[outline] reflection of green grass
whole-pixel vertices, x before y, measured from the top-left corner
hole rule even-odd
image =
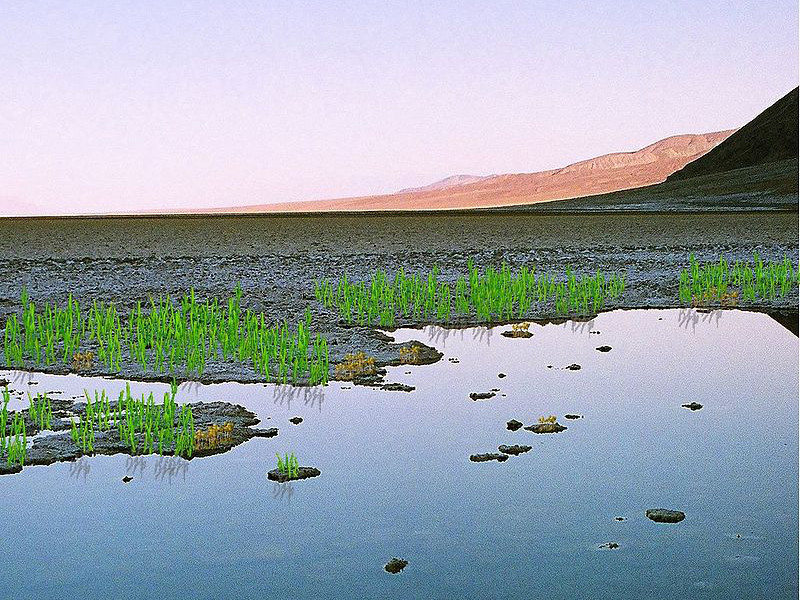
[[[763,262],[758,253],[754,253],[752,264],[737,261],[731,265],[723,256],[717,262],[700,264],[692,253],[689,258],[690,266],[680,272],[679,297],[686,304],[705,304],[715,301],[725,304],[735,303],[741,298],[752,302],[759,298],[763,300],[773,300],[790,292],[799,283],[798,272],[789,259],[785,257],[781,262]]]
[[[337,309],[345,321],[368,325],[392,326],[396,318],[431,319],[448,322],[452,316],[474,314],[481,320],[488,321],[523,317],[535,303],[551,302],[557,314],[585,314],[598,311],[604,306],[606,299],[619,297],[625,289],[625,275],[613,274],[608,278],[602,273],[578,275],[568,266],[562,279],[550,274],[536,274],[534,270],[524,266],[514,272],[505,263],[498,269],[490,267],[481,272],[470,260],[467,274],[459,277],[454,284],[439,279],[439,270],[435,267],[426,274],[406,274],[402,269],[391,278],[384,270],[375,271],[368,283],[350,281],[345,273],[335,285],[329,280],[318,281],[315,286],[315,296],[324,306]]]
[[[257,372],[269,379],[283,383],[295,382],[306,377],[312,385],[327,382],[329,365],[327,340],[319,334],[311,337],[311,312],[290,331],[288,323],[267,324],[264,314],[241,308],[242,291],[238,284],[232,297],[221,303],[218,299],[199,301],[192,290],[175,303],[169,296],[137,303],[128,315],[121,314],[114,303],[93,302],[86,310],[70,295],[64,307],[52,303],[38,308],[23,288],[21,296],[22,320],[14,313],[5,320],[4,349],[6,366],[24,367],[26,359],[35,364],[53,364],[58,360],[67,363],[72,357],[90,354],[78,350],[83,345],[95,346],[97,359],[110,371],[118,371],[124,352],[144,370],[195,373],[202,374],[208,361],[219,358],[250,363]]]

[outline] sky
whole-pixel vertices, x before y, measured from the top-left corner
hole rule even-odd
[[[577,1],[279,1],[50,1],[3,0],[0,15],[0,216],[31,214],[77,214],[233,206],[387,193],[461,173],[478,175],[542,171],[610,152],[635,150],[670,135],[716,131],[741,126],[798,84],[798,3],[793,1],[734,2],[685,0]]]

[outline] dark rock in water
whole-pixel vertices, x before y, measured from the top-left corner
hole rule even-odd
[[[685,518],[685,512],[659,508],[655,509],[650,509],[646,510],[645,514],[647,518],[655,522],[662,523],[677,523],[683,521]]]
[[[473,401],[480,400],[484,400],[489,399],[495,396],[495,392],[472,392],[469,396]]]
[[[493,388],[489,391],[497,393],[501,390],[498,388]]]
[[[398,558],[392,558],[384,567],[385,571],[392,574],[398,574],[408,565],[408,561]]]
[[[252,432],[252,437],[258,437],[269,438],[277,436],[279,431],[278,428],[274,428],[262,429],[255,429],[251,430]]]
[[[597,351],[605,353],[611,351],[612,349],[612,347],[610,346],[604,345],[596,348]]]
[[[601,549],[607,549],[612,550],[619,549],[620,547],[619,543],[613,542],[607,542],[609,543],[602,544],[598,547]]]
[[[572,371],[576,371],[581,369],[581,366],[578,364],[576,362],[565,367],[565,369]]]
[[[289,422],[295,425],[298,425],[303,422],[303,418],[298,416],[296,416],[289,419]]]
[[[582,418],[582,415],[574,414],[566,414],[565,417],[565,419],[573,420]]]
[[[502,373],[498,373],[498,378],[505,378],[506,376],[506,374],[501,372]]]
[[[484,453],[480,454],[474,454],[470,456],[470,461],[475,462],[485,462],[495,460],[499,462],[503,462],[508,459],[508,455],[499,453]]]
[[[552,369],[553,367],[553,365],[547,365],[548,370],[549,369]]]
[[[122,479],[122,480],[124,483],[128,483],[133,480],[133,477],[125,475]]]
[[[533,447],[525,445],[501,445],[497,448],[501,453],[516,456],[522,453],[528,452]]]
[[[538,434],[551,433],[558,433],[563,431],[567,429],[566,427],[561,425],[558,423],[538,423],[524,428],[524,429]]]
[[[321,472],[317,469],[313,467],[301,467],[298,468],[297,475],[290,479],[285,473],[278,470],[279,469],[274,469],[268,472],[268,479],[272,481],[276,481],[281,483],[289,481],[293,481],[320,476]]]
[[[415,390],[416,387],[400,383],[389,383],[381,386],[381,390],[389,391],[393,391],[410,392]]]
[[[527,339],[533,337],[533,333],[526,331],[515,331],[511,330],[509,331],[505,331],[501,332],[501,335],[508,338],[516,338]]]
[[[457,358],[455,357],[451,357],[447,360],[451,363],[456,364],[460,362],[461,361]]]
[[[511,431],[516,431],[522,427],[523,423],[517,420],[513,419],[507,422],[507,429]]]
[[[693,411],[699,410],[704,407],[703,406],[702,404],[696,402],[692,402],[687,404],[683,404],[682,407],[686,408]]]
[[[613,520],[620,522],[624,521],[627,519],[624,517],[618,516]]]

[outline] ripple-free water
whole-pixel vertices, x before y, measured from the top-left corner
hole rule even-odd
[[[181,385],[177,401],[226,400],[256,411],[264,427],[279,426],[277,438],[255,438],[223,455],[187,461],[177,458],[100,456],[44,467],[27,467],[19,474],[0,477],[3,518],[1,595],[11,598],[532,598],[797,598],[798,589],[798,338],[764,314],[730,311],[706,314],[677,310],[633,310],[605,313],[586,323],[531,325],[532,339],[502,338],[499,328],[397,330],[396,341],[417,339],[444,351],[444,359],[435,365],[390,367],[387,379],[417,386],[413,393],[389,392],[338,383],[314,390],[255,384]],[[68,397],[103,388],[114,398],[125,381],[0,371],[15,390],[56,391]],[[296,452],[301,464],[320,467],[321,477],[282,485],[265,479],[277,452]],[[513,417],[528,424],[553,413],[569,430],[549,435],[507,431],[504,423]],[[531,444],[534,450],[502,463],[471,463],[468,455],[515,443]],[[658,507],[685,510],[686,520],[673,526],[646,520],[644,509]],[[382,565],[394,556],[406,558],[411,564],[398,576],[385,573]],[[131,382],[132,392],[169,390],[166,384]],[[501,389],[490,401],[471,401],[469,392]],[[705,406],[695,413],[680,406],[694,400]],[[618,550],[599,550],[601,543],[620,543]],[[287,422],[295,414],[305,419],[298,427]],[[564,420],[565,413],[581,413],[582,420]],[[582,365],[578,372],[562,369],[573,362]],[[608,354],[594,348],[610,344]]]

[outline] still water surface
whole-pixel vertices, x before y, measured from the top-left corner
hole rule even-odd
[[[596,598],[639,599],[797,598],[798,589],[798,339],[764,314],[730,311],[702,314],[675,309],[606,312],[589,323],[531,325],[531,339],[507,339],[496,328],[399,330],[393,333],[398,341],[416,339],[436,346],[446,357],[434,366],[390,367],[387,379],[416,386],[414,393],[388,392],[335,382],[323,389],[305,390],[269,385],[181,385],[178,401],[223,400],[244,405],[281,432],[273,439],[254,439],[224,455],[194,460],[98,456],[45,467],[28,467],[19,474],[0,478],[0,501],[3,513],[2,596],[12,598],[479,598]],[[68,397],[101,388],[116,396],[124,381],[0,371],[14,390],[56,391]],[[319,467],[320,478],[279,485],[265,479],[277,452],[296,452],[301,464]],[[528,424],[553,413],[568,430],[549,435],[507,431],[504,423],[513,417]],[[532,451],[502,463],[471,463],[468,455],[515,443],[533,445]],[[656,506],[686,511],[686,520],[673,526],[649,522],[643,511]],[[388,575],[381,567],[394,555],[411,561],[401,575]],[[468,393],[500,388],[496,398],[474,402]],[[133,391],[166,391],[165,384],[132,383]],[[692,413],[680,404],[702,402],[703,409]],[[620,543],[619,550],[599,550],[601,543]],[[565,413],[581,413],[582,420],[564,421]],[[287,421],[296,414],[305,420],[297,427]],[[573,362],[582,365],[578,372],[562,369]],[[607,354],[594,349],[603,344],[613,347]]]

